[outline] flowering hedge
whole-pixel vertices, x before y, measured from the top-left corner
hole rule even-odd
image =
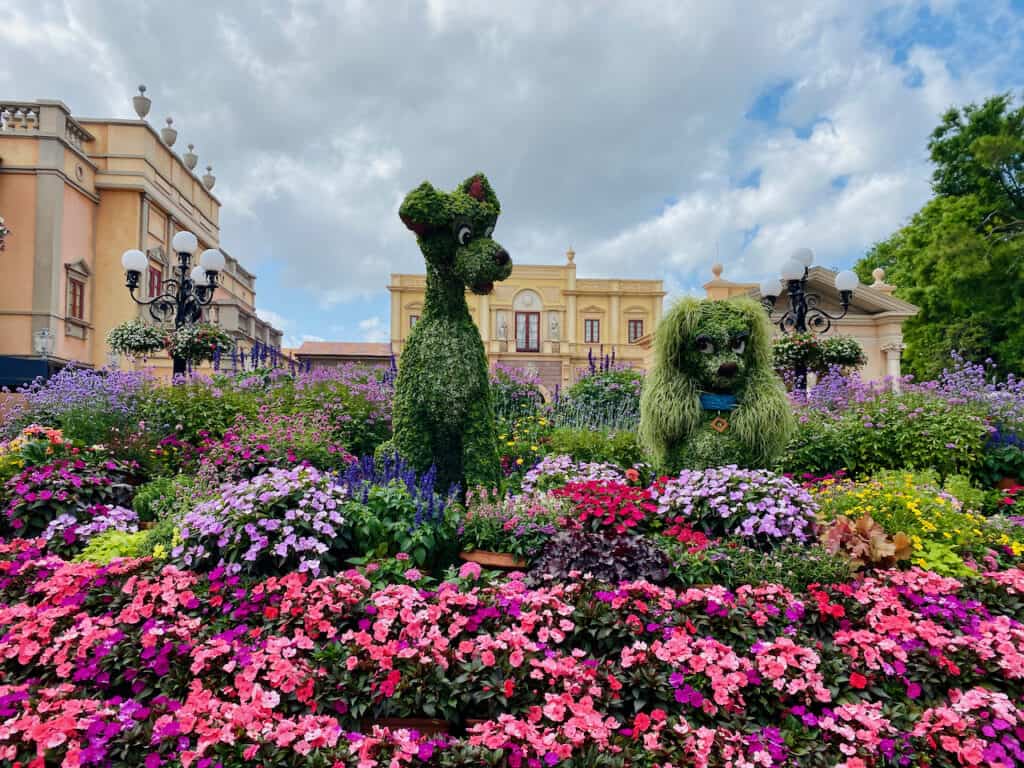
[[[247,583],[218,567],[203,575],[141,561],[116,560],[107,566],[69,563],[43,555],[36,542],[21,540],[0,545],[0,759],[25,765],[131,765],[233,768],[251,764],[348,768],[478,765],[623,766],[837,766],[861,768],[902,765],[1013,766],[1024,760],[1024,628],[1024,570],[1010,569],[963,582],[919,570],[883,572],[857,581],[795,593],[776,585],[676,590],[638,582],[613,588],[585,583],[529,589],[517,578],[484,584],[471,568],[432,589],[400,584],[376,591],[356,572],[315,579],[299,572]],[[480,717],[463,735],[429,738],[372,725],[376,717],[431,713],[457,721]]]

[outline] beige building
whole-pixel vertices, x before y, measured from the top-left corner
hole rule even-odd
[[[566,386],[575,380],[578,371],[588,365],[588,356],[614,355],[617,362],[642,368],[646,351],[639,343],[660,321],[665,293],[661,280],[603,279],[578,278],[574,251],[569,250],[564,265],[515,265],[509,278],[495,285],[493,293],[484,297],[466,291],[470,312],[479,329],[490,361],[535,370],[545,388],[552,391],[556,385]],[[421,274],[392,274],[389,289],[391,296],[391,348],[398,357],[423,309],[426,276]]]
[[[307,364],[312,368],[324,368],[335,367],[351,363],[380,366],[390,366],[392,355],[390,343],[355,342],[304,341],[301,346],[290,351],[293,357],[299,362]]]
[[[0,100],[0,213],[11,230],[0,266],[0,374],[42,359],[40,337],[50,336],[49,359],[61,364],[72,361],[98,368],[113,362],[104,338],[110,328],[130,318],[149,315],[130,298],[120,261],[123,251],[138,248],[149,256],[149,268],[140,281],[139,296],[146,299],[158,294],[176,256],[169,253],[170,241],[177,231],[188,230],[197,235],[201,249],[220,248],[219,201],[212,193],[215,179],[209,168],[201,178],[194,170],[198,158],[191,150],[179,156],[173,149],[177,132],[169,125],[159,133],[145,120],[75,118],[68,107],[60,101],[17,102]],[[208,314],[248,346],[257,341],[279,347],[281,334],[255,315],[255,277],[225,252],[227,264]],[[159,370],[170,370],[170,361],[163,354],[149,362]]]
[[[863,348],[868,361],[859,371],[865,380],[880,380],[888,376],[898,379],[901,374],[901,358],[903,347],[902,323],[908,318],[917,314],[918,308],[892,295],[895,286],[884,283],[884,270],[876,269],[873,274],[874,282],[869,285],[860,285],[853,293],[848,313],[842,319],[833,321],[829,334],[844,335],[855,338]],[[807,290],[816,294],[820,299],[818,306],[832,315],[842,314],[839,296],[834,286],[835,272],[819,266],[809,268]],[[717,299],[738,295],[760,296],[757,284],[732,282],[722,278],[722,266],[717,264],[712,267],[713,279],[704,285],[708,298]],[[771,316],[775,323],[790,307],[784,291],[777,301]]]

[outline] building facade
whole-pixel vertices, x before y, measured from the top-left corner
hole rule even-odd
[[[613,356],[621,364],[643,367],[645,350],[639,343],[660,321],[665,293],[661,280],[605,279],[578,278],[573,250],[568,251],[563,265],[515,265],[509,278],[496,284],[492,293],[483,297],[466,291],[470,312],[479,329],[490,362],[534,370],[547,390],[572,383],[591,357]],[[390,284],[391,349],[398,357],[424,307],[425,274],[392,274]]]
[[[890,376],[895,382],[901,376],[901,358],[904,347],[902,329],[903,322],[919,312],[917,307],[892,295],[894,287],[884,282],[884,270],[876,269],[873,275],[874,281],[871,285],[861,285],[855,290],[846,316],[832,323],[829,334],[850,336],[857,340],[864,350],[868,362],[859,371],[864,380],[878,381]],[[839,315],[842,311],[834,284],[836,272],[815,265],[808,272],[808,290],[819,297],[819,306],[830,314]],[[712,267],[713,279],[703,285],[708,298],[720,299],[738,295],[760,298],[758,284],[733,282],[722,278],[722,266],[717,264]],[[771,316],[777,320],[789,309],[789,297],[784,292],[777,300]],[[782,332],[776,327],[776,336]]]
[[[45,356],[59,364],[73,362],[93,367],[130,364],[112,357],[105,342],[107,331],[126,320],[149,315],[130,298],[120,261],[123,251],[135,248],[148,254],[149,266],[138,291],[144,299],[159,294],[176,257],[169,252],[171,240],[177,231],[189,230],[197,236],[201,249],[220,248],[219,201],[211,192],[214,176],[199,177],[146,120],[76,118],[60,101],[13,102],[0,100],[0,213],[11,230],[0,264],[0,360],[31,361]],[[281,333],[255,316],[255,277],[226,253],[227,264],[208,314],[245,344],[280,345]],[[170,369],[170,360],[161,354],[146,363],[160,371]],[[41,356],[39,338],[49,332],[51,350]]]

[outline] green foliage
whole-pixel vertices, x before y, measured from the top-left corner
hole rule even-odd
[[[513,268],[507,252],[491,237],[501,207],[484,174],[475,174],[450,193],[439,192],[426,182],[408,194],[400,208],[400,218],[415,234],[426,263],[426,289],[423,313],[402,353],[395,390],[393,449],[421,472],[435,465],[442,488],[452,483],[496,485],[501,475],[486,354],[478,331],[470,315],[465,297],[466,287],[479,294],[491,293],[494,282],[506,279]]]
[[[550,453],[571,455],[576,461],[589,462],[605,462],[628,468],[643,461],[645,456],[634,432],[622,431],[613,431],[609,432],[561,427],[552,431],[547,439],[547,446]]]
[[[148,531],[129,533],[111,529],[93,537],[82,551],[74,558],[74,562],[88,562],[106,564],[115,558],[132,558],[141,556],[148,537]]]
[[[793,414],[781,383],[772,367],[770,326],[761,306],[748,298],[719,301],[684,299],[673,307],[658,326],[655,339],[655,365],[645,381],[641,401],[640,439],[658,469],[673,473],[683,468],[700,468],[734,463],[750,467],[772,466],[784,448],[793,423]],[[725,414],[730,425],[722,434],[710,428],[710,421],[719,414],[701,409],[700,394],[706,392],[735,394],[739,407]]]
[[[696,552],[688,552],[688,545],[666,540],[662,546],[670,556],[673,580],[685,586],[717,584],[733,589],[746,584],[778,583],[794,591],[803,591],[810,583],[826,584],[847,582],[852,574],[851,562],[844,556],[832,554],[822,547],[788,543],[767,552],[748,547],[734,540],[725,540],[712,547]]]
[[[227,386],[213,387],[199,381],[187,381],[171,387],[162,387],[154,389],[141,405],[141,414],[147,428],[163,435],[173,435],[181,440],[197,444],[205,434],[220,436],[232,426],[239,414],[254,416],[258,409],[255,393]]]
[[[501,365],[496,365],[492,372],[490,380],[494,411],[499,421],[511,421],[528,416],[536,416],[543,404],[543,396],[535,378],[522,370]]]
[[[982,479],[991,485],[994,485],[1004,478],[1013,478],[1019,481],[1024,479],[1024,450],[1018,444],[1000,444],[986,447],[980,473]]]
[[[784,471],[822,475],[845,469],[852,475],[869,475],[877,471],[903,468],[934,469],[941,475],[972,473],[979,467],[988,430],[985,420],[972,409],[923,393],[886,393],[851,405],[849,409],[836,416],[812,411],[803,413],[782,460]]]
[[[905,368],[919,378],[933,378],[947,363],[951,351],[958,351],[970,360],[994,359],[1003,370],[1018,371],[1024,367],[1024,297],[1021,290],[1024,262],[1024,180],[1024,107],[1011,111],[1012,99],[1006,94],[987,99],[981,106],[972,104],[948,111],[932,135],[928,146],[934,163],[933,188],[936,194],[904,227],[871,249],[855,268],[863,281],[876,266],[884,267],[898,297],[920,306],[921,312],[904,323]]]
[[[941,124],[933,131],[928,146],[931,158],[936,166],[933,176],[933,189],[937,195],[951,197],[975,195],[986,204],[1002,212],[1019,217],[1024,209],[1024,107],[1012,110],[1013,99],[1008,93],[988,98],[982,105],[969,104],[962,108],[951,108],[943,116]]]
[[[800,367],[822,374],[828,371],[831,367],[854,368],[862,365],[867,361],[862,347],[856,339],[848,336],[828,336],[823,338],[809,332],[788,334],[777,338],[773,344],[773,360],[775,368],[781,373],[793,373]]]
[[[175,480],[168,477],[161,477],[139,487],[132,501],[132,507],[137,514],[140,522],[151,522],[163,517],[165,512],[173,508],[175,500]]]
[[[639,420],[639,400],[644,378],[643,371],[626,368],[619,369],[597,370],[584,374],[567,391],[554,407],[551,416],[552,421],[561,426],[606,430],[613,429],[635,430]]]
[[[370,486],[363,500],[348,502],[342,508],[352,541],[351,550],[363,561],[406,555],[410,558],[408,565],[439,573],[444,566],[454,561],[458,551],[458,541],[455,531],[459,515],[453,504],[446,509],[442,521],[417,520],[417,504],[403,483],[397,480],[385,485]]]

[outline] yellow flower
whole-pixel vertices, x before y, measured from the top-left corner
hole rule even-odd
[[[162,544],[158,544],[153,548],[153,552],[152,552],[154,559],[162,560],[167,558],[167,552],[165,548]]]
[[[515,444],[515,442],[511,440],[510,440],[506,442],[507,447],[508,446],[514,446]]]
[[[522,458],[517,458],[516,460],[516,464],[518,465],[522,465],[524,462]]]
[[[538,451],[539,449],[537,445],[532,445],[531,448],[532,451]]]

